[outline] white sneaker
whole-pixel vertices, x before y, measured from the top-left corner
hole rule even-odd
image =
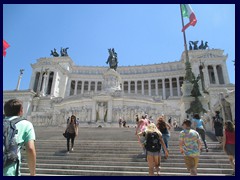
[[[71,151],[74,151],[73,147],[72,149],[71,147]]]
[[[68,150],[66,154],[69,154],[69,152]]]

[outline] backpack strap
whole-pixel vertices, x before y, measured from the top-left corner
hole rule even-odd
[[[17,160],[17,164],[15,176],[18,176],[19,174],[19,166],[20,162],[18,158]]]
[[[12,120],[10,120],[11,124],[10,122],[11,126],[11,128],[16,128],[14,127],[15,125],[16,124],[21,121],[24,120],[23,118],[19,117],[20,118],[16,118]]]

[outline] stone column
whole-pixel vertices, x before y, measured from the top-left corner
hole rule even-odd
[[[224,84],[229,84],[230,83],[229,78],[228,69],[227,71],[226,63],[222,63],[224,64],[221,64],[224,81]]]
[[[54,72],[53,83],[52,82],[51,93],[50,92],[51,96],[54,96],[55,89],[55,85],[57,80],[57,72]]]
[[[94,99],[92,102],[92,117],[91,121],[92,123],[96,122],[96,102]]]
[[[135,81],[135,94],[137,94],[137,81]]]
[[[180,88],[179,77],[176,77],[177,81],[177,91],[179,97],[181,95]]]
[[[97,83],[99,82],[95,81],[95,92],[97,92]]]
[[[163,99],[166,99],[165,84],[165,79],[163,77],[162,81],[163,95]]]
[[[172,77],[169,78],[170,88],[170,96],[173,96],[172,81]]]
[[[65,94],[66,92],[66,96],[70,96],[70,92],[71,80],[69,78],[67,81],[67,86]]]
[[[88,92],[90,92],[91,82],[92,81],[88,81],[89,85],[88,83]]]
[[[85,81],[82,81],[81,92],[82,95],[84,92],[84,85]]]
[[[155,84],[156,96],[158,96],[159,95],[158,90],[158,79],[155,79]]]
[[[48,76],[46,72],[44,75],[44,78],[42,88],[41,95],[44,96],[45,96],[46,86],[47,76]]]
[[[74,94],[75,95],[77,95],[77,87],[78,81],[76,79],[75,81]]]
[[[21,80],[22,76],[22,74],[19,75],[19,76],[17,85],[16,90],[19,90]]]
[[[216,83],[217,84],[219,84],[218,74],[216,69],[216,65],[213,65],[214,75]]]
[[[144,80],[141,81],[142,89],[142,95],[144,95]]]
[[[208,69],[208,65],[205,65],[205,67],[203,69],[204,81],[205,85],[205,89],[210,85],[209,74]]]
[[[107,122],[110,123],[112,122],[112,100],[110,100],[109,99],[108,104],[107,110],[108,108],[107,115]]]
[[[149,96],[151,96],[151,80],[148,80],[148,86]]]
[[[128,81],[128,94],[130,94],[130,81]]]

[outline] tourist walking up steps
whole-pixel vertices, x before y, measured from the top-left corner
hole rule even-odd
[[[23,118],[23,106],[21,101],[17,99],[11,99],[4,104],[4,108],[5,118],[3,124],[4,124],[3,133],[3,161],[3,176],[21,176],[20,172],[21,168],[21,154],[20,150],[23,145],[25,145],[26,149],[27,162],[29,170],[31,176],[36,176],[36,161],[35,138],[35,132],[32,123]],[[16,127],[16,131],[13,130],[11,131],[9,126],[11,121],[12,128]],[[12,132],[13,138],[11,136],[10,132]],[[9,140],[12,140],[12,143],[9,143]],[[12,158],[15,156],[17,158]]]
[[[216,115],[213,117],[212,124],[212,131],[214,127],[215,131],[215,135],[217,139],[220,144],[220,146],[222,145],[223,129],[223,119],[224,118],[220,117],[220,113],[219,111],[215,111]]]
[[[68,125],[67,124],[66,133],[68,134],[67,137],[67,154],[69,153],[70,149],[70,139],[71,141],[71,151],[73,151],[75,137],[78,135],[78,127],[76,123],[76,116],[72,115],[70,119],[70,121]]]
[[[135,135],[139,135],[138,134],[138,132],[144,132],[148,124],[149,124],[148,119],[147,120],[143,114],[142,119],[139,120],[136,130]],[[146,155],[145,144],[144,146],[145,138],[144,136],[140,136],[140,137],[138,136],[138,139],[139,142],[143,150],[143,153],[141,154]]]
[[[192,120],[193,120],[193,122],[194,126],[192,127],[195,127],[197,132],[198,132],[205,146],[206,152],[210,151],[208,149],[207,143],[205,137],[206,132],[205,131],[206,128],[203,120],[201,119],[200,118],[199,114],[197,113],[195,113]]]
[[[164,116],[160,116],[157,120],[157,125],[156,125],[158,129],[162,134],[162,137],[167,149],[168,149],[168,143],[170,136],[170,131],[171,127],[170,124],[169,124],[166,122],[165,121],[163,117]],[[165,155],[165,152],[163,148],[163,152]]]
[[[226,153],[228,155],[230,164],[233,170],[232,175],[235,175],[235,128],[232,122],[228,120],[224,124],[223,141],[223,149]]]
[[[198,132],[192,129],[191,128],[191,121],[187,119],[185,119],[182,124],[183,128],[179,135],[179,145],[180,151],[184,156],[184,160],[187,168],[190,173],[191,176],[196,176],[197,174],[197,170],[199,159],[200,152],[201,146],[201,140],[199,135]]]
[[[150,123],[146,128],[145,131],[138,133],[139,136],[142,136],[146,138],[145,145],[147,156],[147,160],[149,168],[149,175],[152,176],[154,175],[154,168],[157,173],[157,175],[160,175],[160,171],[161,153],[161,148],[162,146],[165,152],[165,156],[167,159],[168,155],[168,152],[165,145],[164,141],[163,141],[161,132],[159,131],[154,123]]]

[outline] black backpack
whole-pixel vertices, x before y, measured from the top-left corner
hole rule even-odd
[[[159,137],[158,133],[154,132],[152,133],[147,133],[146,142],[145,147],[147,151],[153,152],[157,152],[161,150],[160,138]]]
[[[17,163],[16,174],[14,175],[18,176],[19,162],[18,154],[19,150],[19,146],[17,142],[16,143],[16,138],[15,136],[18,132],[15,125],[23,119],[19,118],[18,118],[11,120],[3,119],[3,168],[7,167],[10,165]]]

